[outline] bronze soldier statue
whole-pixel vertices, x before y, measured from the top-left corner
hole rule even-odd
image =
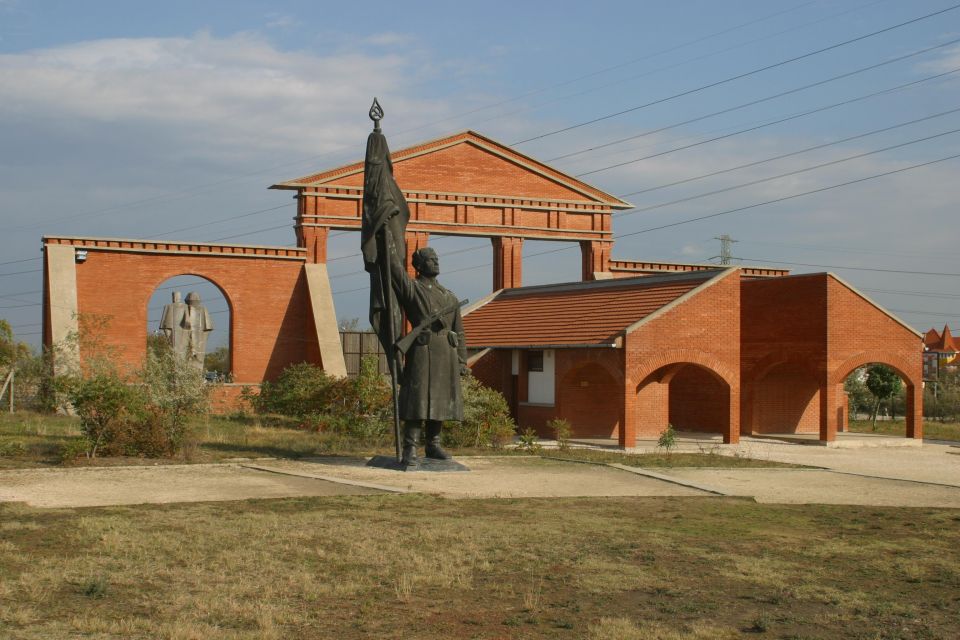
[[[451,457],[440,445],[443,421],[459,421],[463,419],[463,405],[459,377],[469,373],[463,326],[457,298],[436,280],[440,272],[438,255],[431,247],[423,248],[413,253],[412,262],[418,277],[409,279],[393,245],[390,249],[392,288],[414,330],[406,355],[399,400],[400,417],[404,422],[402,464],[408,466],[418,465],[417,449],[423,424],[426,431],[425,456],[432,459],[447,460]]]
[[[422,428],[426,428],[426,457],[437,460],[450,460],[450,455],[441,448],[440,439],[443,421],[463,419],[463,406],[459,377],[468,373],[463,326],[456,297],[437,282],[440,262],[434,249],[424,247],[413,254],[412,262],[418,276],[413,280],[407,276],[402,258],[406,256],[405,231],[411,214],[402,192],[394,180],[389,148],[380,127],[383,111],[376,98],[369,113],[375,128],[368,137],[364,168],[364,186],[361,237],[361,247],[366,271],[370,274],[370,323],[385,351],[390,369],[393,394],[396,459],[389,461],[376,457],[369,464],[388,468],[415,469],[419,464],[417,449]],[[405,337],[400,337],[403,325],[401,308],[413,328]],[[405,355],[402,377],[398,372],[399,360]],[[400,420],[405,424],[401,438]]]

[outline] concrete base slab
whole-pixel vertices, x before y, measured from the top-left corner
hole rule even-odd
[[[829,448],[844,448],[857,449],[861,448],[920,447],[924,444],[922,439],[899,437],[881,434],[859,433],[846,432],[837,434],[836,440],[828,442],[819,439],[819,434],[809,433],[755,434],[754,433],[741,439],[768,440],[796,444],[816,446],[823,446]]]
[[[385,456],[381,455],[372,457],[367,463],[367,466],[372,467],[404,472],[470,472],[469,468],[453,459],[445,460],[439,460],[428,458],[419,458],[417,465],[406,465],[399,461],[393,456]]]

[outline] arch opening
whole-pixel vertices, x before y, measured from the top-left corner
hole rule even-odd
[[[856,367],[843,378],[840,387],[847,410],[845,415],[847,424],[837,426],[846,426],[851,432],[884,434],[911,437],[913,422],[913,403],[914,387],[909,378],[895,366],[881,362],[871,362]]]
[[[663,366],[646,377],[637,387],[637,436],[644,439],[656,438],[671,424],[676,431],[691,433],[711,433],[729,434],[731,426],[730,386],[719,374],[699,364],[680,362]]]
[[[232,307],[224,291],[213,281],[199,274],[182,274],[165,279],[154,288],[147,301],[147,349],[163,343],[170,343],[170,325],[174,324],[182,328],[190,341],[190,346],[184,348],[204,350],[203,369],[208,380],[215,381],[232,381],[233,371]],[[206,308],[209,321],[202,319],[191,321],[185,318],[182,310],[189,297]]]

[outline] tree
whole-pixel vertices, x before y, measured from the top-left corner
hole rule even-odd
[[[31,352],[29,346],[16,340],[11,326],[8,321],[4,319],[0,319],[0,371],[6,371],[11,367],[16,365],[18,361],[31,356]]]
[[[900,391],[902,386],[902,382],[897,374],[890,368],[885,365],[879,364],[868,366],[866,380],[866,386],[876,400],[873,411],[873,428],[875,431],[878,410],[882,401],[889,398]]]
[[[225,346],[220,346],[205,355],[204,366],[205,370],[215,372],[219,375],[219,380],[226,380],[230,372],[230,356],[229,347]]]
[[[867,414],[871,413],[874,403],[874,399],[865,382],[866,376],[866,367],[860,367],[848,376],[844,382],[844,390],[847,394],[849,399],[851,413],[855,418],[858,413],[862,412]]]

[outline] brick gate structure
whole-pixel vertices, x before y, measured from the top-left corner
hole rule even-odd
[[[505,394],[520,425],[545,432],[550,418],[566,418],[580,437],[616,438],[624,448],[657,435],[670,424],[680,430],[716,432],[732,444],[744,433],[813,433],[828,443],[847,422],[843,379],[859,365],[878,361],[894,368],[907,384],[907,437],[922,438],[921,335],[831,273],[791,276],[785,270],[756,266],[734,267],[613,259],[612,214],[632,205],[482,135],[468,131],[397,151],[391,155],[396,179],[410,206],[411,217],[406,235],[408,258],[434,234],[491,238],[493,293],[464,313],[474,375]],[[77,314],[113,315],[107,340],[125,364],[137,366],[145,354],[147,302],[157,285],[171,277],[188,274],[204,277],[220,288],[231,310],[230,346],[233,378],[239,386],[273,379],[289,364],[312,361],[336,376],[346,374],[326,265],[329,230],[361,230],[364,163],[359,162],[275,184],[271,188],[297,191],[296,248],[51,236],[44,238],[44,344],[55,344],[76,329]],[[522,246],[526,239],[579,243],[582,282],[522,287]]]
[[[147,304],[157,285],[177,275],[195,275],[209,280],[219,288],[230,308],[230,332],[231,372],[235,384],[225,394],[238,395],[240,387],[275,378],[288,365],[305,361],[316,362],[335,375],[345,375],[344,365],[325,265],[308,264],[306,250],[299,248],[49,236],[44,238],[44,299],[43,338],[45,346],[61,343],[78,328],[78,317],[87,314],[108,317],[108,330],[101,340],[116,356],[120,365],[133,369],[141,364],[146,350]]]
[[[613,210],[633,208],[630,204],[477,133],[468,131],[391,153],[394,175],[409,205],[411,216],[406,235],[408,256],[428,243],[430,234],[489,237],[493,246],[493,290],[522,286],[522,249],[524,239],[578,242],[581,248],[582,280],[594,280],[595,274],[608,272],[613,239],[611,220]],[[307,248],[311,262],[325,263],[329,230],[361,230],[364,162],[356,163],[276,184],[272,188],[298,191],[297,245]]]

